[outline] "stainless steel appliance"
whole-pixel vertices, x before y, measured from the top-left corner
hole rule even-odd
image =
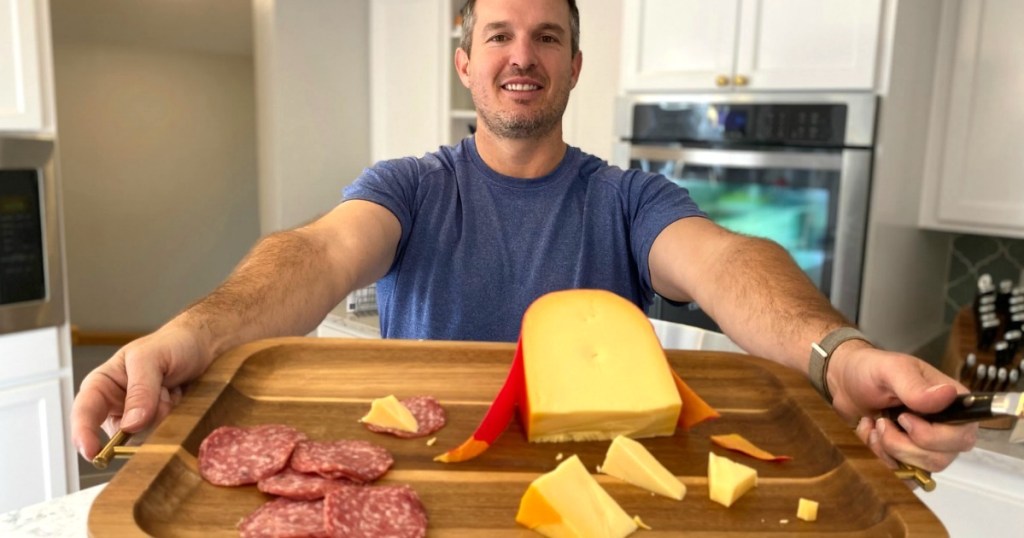
[[[59,206],[54,165],[54,145],[52,141],[28,138],[0,137],[0,334],[58,325],[65,320],[63,296],[63,276],[61,255]]]
[[[616,115],[617,135],[622,142],[616,147],[616,165],[661,173],[686,189],[706,213],[720,225],[741,233],[769,238],[781,244],[832,303],[851,320],[857,320],[873,151],[877,97],[867,94],[736,94],[678,95],[643,95],[620,98]],[[648,314],[654,318],[719,330],[716,324],[694,304],[679,304],[657,297]]]

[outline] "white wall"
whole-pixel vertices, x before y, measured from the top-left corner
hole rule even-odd
[[[580,49],[584,55],[580,79],[572,93],[563,121],[563,133],[566,142],[611,162],[614,142],[614,103],[619,90],[622,22],[624,9],[622,0],[583,0],[578,3],[581,21]]]
[[[65,16],[61,25],[55,25],[55,68],[60,161],[63,182],[71,321],[86,330],[151,331],[189,303],[212,289],[232,268],[258,237],[257,184],[252,56],[213,53],[81,40],[56,31],[75,23]]]
[[[258,113],[261,229],[266,233],[302,224],[333,208],[341,200],[343,187],[351,182],[370,162],[368,77],[369,73],[369,8],[367,0],[304,0],[300,2],[276,2],[272,0],[253,0]]]

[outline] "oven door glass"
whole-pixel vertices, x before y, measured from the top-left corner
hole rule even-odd
[[[38,176],[36,170],[0,170],[0,305],[42,300],[46,298],[43,232]]]
[[[835,253],[840,172],[839,157],[822,161],[821,154],[802,162],[798,154],[790,154],[780,161],[774,153],[765,152],[766,158],[758,158],[755,152],[746,152],[746,160],[731,159],[728,150],[701,150],[698,155],[702,158],[663,160],[644,158],[633,158],[631,167],[662,174],[686,189],[704,212],[716,223],[735,232],[770,239],[778,243],[789,252],[797,264],[826,296],[830,295],[831,276]],[[709,161],[708,154],[720,154],[721,165]]]

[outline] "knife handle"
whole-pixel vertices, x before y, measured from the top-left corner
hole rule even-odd
[[[907,412],[917,415],[929,422],[936,423],[950,423],[957,424],[983,420],[992,418],[992,404],[995,393],[970,393],[958,395],[950,405],[941,411],[929,414],[922,414],[912,410],[905,406],[900,406],[889,408],[883,411],[883,416],[895,422],[900,414]]]

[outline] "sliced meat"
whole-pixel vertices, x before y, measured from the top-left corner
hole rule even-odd
[[[349,537],[356,536],[368,538],[387,537],[391,538],[424,537],[427,531],[428,519],[425,509],[418,496],[411,487],[403,486],[348,486],[339,488],[329,493],[325,498],[324,516],[326,529],[330,537]]]
[[[222,486],[233,486],[257,483],[260,479],[273,475],[285,467],[297,443],[307,437],[294,428],[282,425],[262,425],[248,428],[229,426],[224,426],[216,429],[207,436],[200,445],[198,458],[200,474],[211,483]]]
[[[364,424],[369,430],[380,433],[389,433],[402,438],[414,438],[426,436],[440,430],[446,423],[446,412],[439,402],[433,396],[415,396],[400,400],[400,403],[410,410],[411,414],[415,417],[418,423],[417,432],[411,432],[390,428],[381,427],[371,424]]]
[[[266,503],[241,521],[238,526],[240,534],[243,538],[327,538],[331,535],[326,532],[324,513],[325,501],[301,501],[279,498]]]
[[[385,448],[366,441],[356,440],[341,440],[330,442],[301,441],[297,444],[290,463],[292,469],[305,473],[314,473],[327,478],[344,478],[361,483],[372,482],[385,474],[392,465],[394,461],[391,455]]]
[[[321,499],[330,491],[340,486],[354,483],[346,479],[335,479],[325,478],[317,474],[299,472],[290,468],[286,468],[275,475],[262,479],[258,482],[257,487],[262,492],[295,500],[303,500],[307,501]]]

